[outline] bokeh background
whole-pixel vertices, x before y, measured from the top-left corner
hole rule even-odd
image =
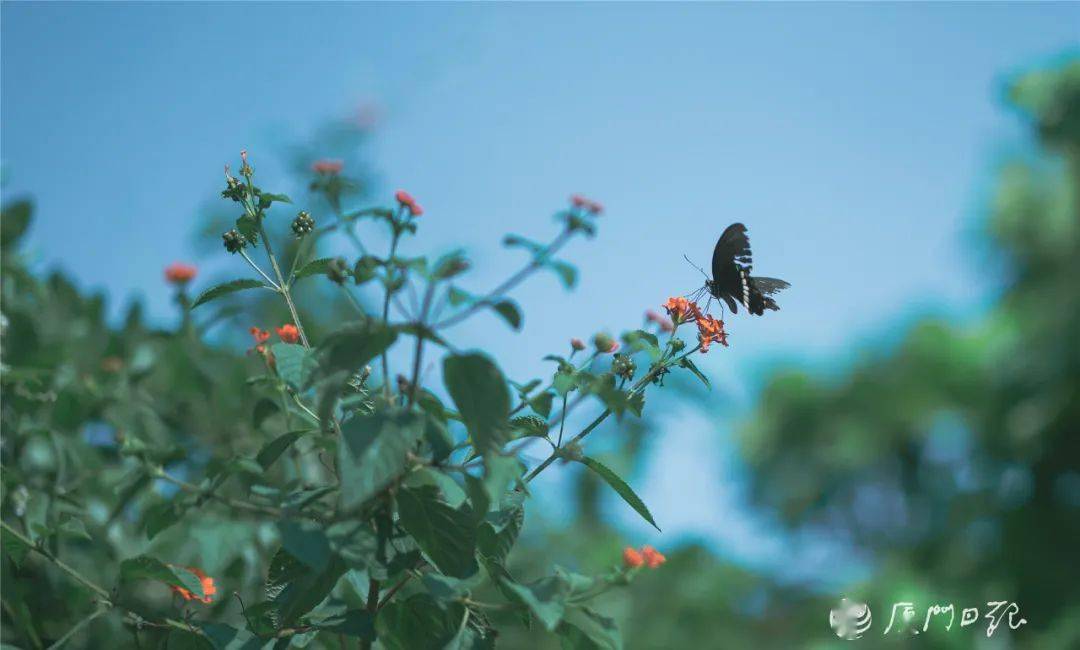
[[[505,231],[545,240],[556,231],[550,216],[576,191],[605,203],[600,235],[567,248],[582,277],[575,292],[566,292],[554,276],[537,276],[514,294],[527,317],[520,333],[485,315],[451,330],[457,346],[485,345],[513,378],[549,374],[543,355],[565,350],[569,338],[639,326],[644,310],[701,285],[702,277],[682,256],[707,267],[714,239],[733,220],[749,225],[757,271],[793,282],[776,314],[730,317],[731,348],[712,351],[700,364],[714,388],[678,382],[648,406],[644,420],[606,426],[589,447],[630,477],[664,531],[659,535],[587,475],[567,469],[544,476],[515,561],[527,575],[556,563],[594,570],[614,562],[623,544],[648,542],[668,552],[669,564],[606,602],[632,648],[815,647],[835,642],[826,615],[841,594],[871,602],[879,634],[895,601],[982,606],[989,600],[1016,601],[1029,624],[1016,631],[965,628],[921,638],[926,647],[1076,647],[1080,642],[1080,443],[1079,257],[1080,8],[1072,4],[913,5],[198,4],[5,3],[2,8],[2,150],[5,199],[32,194],[37,208],[19,258],[36,273],[60,271],[78,292],[103,294],[102,323],[128,324],[136,301],[144,328],[174,328],[179,318],[161,269],[175,259],[197,263],[200,286],[246,272],[219,244],[229,208],[217,199],[223,165],[249,150],[263,184],[325,211],[306,190],[315,158],[340,158],[360,187],[355,204],[387,203],[396,188],[408,188],[426,207],[414,252],[438,253],[464,245],[474,261],[471,286],[490,288],[520,264],[520,254],[499,245]],[[243,350],[251,314],[225,317],[207,333],[216,344]],[[539,631],[512,630],[503,641],[512,648],[551,644]],[[313,296],[304,305],[312,321],[333,319],[334,301]],[[374,250],[386,245],[375,228],[360,233]],[[274,306],[250,304],[271,323]]]

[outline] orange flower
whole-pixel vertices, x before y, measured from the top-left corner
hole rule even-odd
[[[637,568],[642,566],[646,561],[646,560],[642,553],[631,547],[626,547],[623,552],[622,555],[624,566],[628,568]]]
[[[312,164],[312,170],[317,173],[322,174],[337,174],[341,172],[343,168],[343,162],[340,160],[323,159],[317,161]]]
[[[198,600],[204,603],[209,604],[212,600],[212,596],[216,593],[216,589],[213,578],[208,576],[200,569],[196,567],[177,567],[183,570],[186,570],[193,574],[199,579],[203,594],[202,596],[194,594],[190,591],[181,587],[171,586],[172,590],[177,593],[186,600]]]
[[[644,561],[650,569],[654,569],[666,562],[666,557],[651,546],[647,545],[642,547],[641,551]]]
[[[421,216],[423,213],[423,209],[409,193],[403,190],[398,190],[395,195],[395,197],[400,205],[408,209],[412,216]]]
[[[197,275],[197,270],[194,266],[179,262],[175,262],[166,267],[164,273],[165,277],[168,282],[175,285],[184,285],[193,279]]]
[[[645,313],[645,318],[659,326],[660,330],[664,332],[670,332],[674,331],[674,325],[671,320],[664,316],[653,310],[647,310]]]
[[[728,346],[727,337],[723,322],[717,320],[710,315],[699,315],[696,320],[699,332],[698,337],[701,344],[701,349],[702,353],[707,353],[711,342],[717,342],[726,347]]]
[[[700,310],[695,302],[690,301],[684,297],[670,297],[667,302],[662,305],[673,321],[673,325],[676,326],[691,319],[695,319],[701,316]]]
[[[277,334],[282,341],[286,343],[296,343],[299,339],[299,332],[296,326],[290,323],[288,323],[276,328],[275,329]]]

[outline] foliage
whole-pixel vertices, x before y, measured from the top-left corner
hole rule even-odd
[[[244,151],[237,177],[226,167],[223,198],[242,211],[223,235],[224,246],[250,273],[191,293],[195,268],[176,264],[166,272],[182,317],[176,330],[151,328],[135,302],[119,327],[108,324],[102,296],[85,297],[58,272],[41,279],[29,271],[17,247],[33,211],[29,202],[9,203],[3,213],[3,642],[34,649],[61,642],[84,647],[282,648],[286,647],[493,648],[501,625],[537,625],[569,647],[621,647],[617,625],[589,606],[597,596],[629,584],[641,569],[620,565],[614,552],[606,568],[588,576],[558,568],[521,581],[506,566],[523,526],[530,482],[558,460],[581,462],[599,474],[632,509],[656,526],[646,504],[614,470],[582,453],[583,440],[608,417],[642,416],[647,389],[703,351],[671,332],[662,343],[652,331],[627,331],[620,343],[603,334],[590,354],[575,344],[549,377],[510,382],[490,354],[456,349],[445,330],[483,309],[494,309],[513,329],[521,326],[521,309],[506,295],[534,271],[551,268],[570,288],[577,272],[555,253],[576,235],[594,236],[602,207],[579,197],[555,216],[561,230],[549,245],[514,236],[506,242],[529,253],[525,267],[489,293],[473,293],[458,286],[470,263],[460,250],[431,260],[402,253],[426,213],[414,198],[400,191],[393,205],[348,209],[354,188],[337,161],[316,162],[311,188],[329,208],[325,220],[301,210],[284,239],[267,228],[294,209],[290,197],[256,187],[254,169]],[[252,293],[274,298],[287,321],[270,329],[252,326],[253,347],[243,355],[214,342],[208,331],[233,317],[237,298]],[[298,295],[317,286],[334,291],[353,314],[316,323],[298,307]],[[356,232],[363,221],[386,229],[389,253],[373,255]],[[350,258],[319,256],[320,241],[337,234],[356,246]],[[590,424],[564,440],[567,415],[594,404],[600,411]],[[552,448],[546,460],[528,468],[519,455],[522,445],[539,438]],[[424,357],[442,355],[442,385],[424,384]],[[370,309],[353,293],[362,285],[379,287],[382,303]],[[393,374],[389,351],[397,345],[412,353],[408,368]]]

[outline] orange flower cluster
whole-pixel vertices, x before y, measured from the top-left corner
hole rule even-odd
[[[575,194],[570,197],[570,201],[573,207],[584,210],[594,215],[598,215],[602,213],[604,208],[601,203],[591,200],[580,194]]]
[[[728,346],[727,337],[723,322],[717,320],[710,315],[698,317],[697,322],[699,333],[698,335],[701,346],[701,353],[707,353],[711,343],[717,342],[726,347]]]
[[[623,552],[623,560],[624,566],[631,569],[640,567],[644,565],[651,569],[655,569],[666,562],[666,557],[650,545],[644,545],[640,551],[631,547],[625,548]]]
[[[175,262],[166,267],[164,273],[165,277],[168,282],[175,285],[184,285],[193,279],[197,273],[196,267],[179,262]]]
[[[701,313],[696,303],[691,301],[684,297],[671,297],[667,302],[662,305],[673,321],[674,327],[693,319],[701,318]]]
[[[343,163],[341,160],[323,159],[317,161],[312,164],[312,170],[317,173],[331,175],[340,173],[343,169]]]
[[[252,326],[249,331],[253,338],[256,344],[254,348],[255,351],[261,354],[266,354],[267,352],[265,344],[269,339],[271,335],[269,331],[261,330],[257,326]]]
[[[208,576],[200,569],[196,567],[181,567],[182,570],[187,570],[196,576],[200,582],[203,594],[201,597],[182,587],[171,586],[171,589],[186,600],[198,600],[204,603],[209,604],[212,600],[212,596],[216,593],[216,589],[213,578]]]
[[[724,328],[724,323],[707,314],[703,314],[696,303],[683,297],[671,297],[663,306],[672,319],[675,327],[690,320],[694,320],[698,328],[698,335],[702,353],[708,352],[710,345],[715,342],[728,347],[727,334]],[[647,311],[647,317],[651,320],[655,320],[651,317]]]
[[[647,310],[645,313],[646,320],[658,325],[661,331],[664,332],[669,333],[674,331],[674,324],[670,319],[653,310]]]
[[[421,216],[423,213],[423,209],[409,193],[403,190],[398,190],[394,196],[400,205],[408,209],[412,216]]]
[[[297,343],[299,340],[299,333],[298,329],[295,325],[288,323],[276,328],[275,331],[281,340],[286,343]]]

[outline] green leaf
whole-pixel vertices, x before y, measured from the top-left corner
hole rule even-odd
[[[295,388],[304,388],[308,383],[313,373],[317,368],[318,364],[313,352],[301,345],[292,343],[275,343],[271,347],[275,360],[278,374],[282,379]]]
[[[294,443],[303,436],[313,432],[313,430],[299,430],[285,433],[264,445],[257,454],[256,460],[263,469],[267,469]]]
[[[511,427],[516,430],[521,431],[523,436],[537,436],[542,437],[546,435],[548,431],[548,425],[545,419],[536,415],[526,415],[513,418],[510,422]]]
[[[208,302],[229,294],[244,290],[255,288],[272,288],[262,282],[254,279],[238,279],[215,286],[202,292],[191,305],[191,309]]]
[[[294,279],[298,279],[309,276],[321,274],[325,275],[336,258],[330,257],[316,259],[311,261],[298,269],[294,274]]]
[[[347,511],[360,506],[388,486],[406,470],[406,455],[424,432],[424,417],[420,413],[400,411],[379,411],[370,415],[355,417],[342,426],[342,442],[339,446],[339,470],[341,475],[340,506]]]
[[[380,321],[372,320],[350,322],[328,335],[320,347],[320,353],[323,358],[323,370],[328,373],[338,370],[345,370],[355,372],[382,353],[393,344],[398,333]]]
[[[601,615],[586,607],[580,606],[571,606],[566,609],[562,623],[557,632],[561,638],[564,649],[583,650],[622,650],[622,639],[615,622],[610,618]]]
[[[255,428],[259,428],[267,419],[280,411],[280,406],[274,401],[267,398],[261,398],[256,404],[253,410],[252,422]]]
[[[205,596],[200,580],[192,573],[180,567],[172,567],[152,557],[144,555],[124,560],[120,566],[120,580],[124,582],[143,579],[161,582],[171,586],[183,588],[196,595]]]
[[[279,549],[271,561],[265,587],[267,599],[273,603],[274,611],[274,623],[278,628],[287,626],[311,610],[326,598],[346,569],[344,562],[335,557],[322,572],[315,571],[283,549]]]
[[[647,507],[628,485],[614,472],[609,468],[593,458],[585,456],[581,458],[580,462],[590,468],[608,483],[619,495],[630,506],[649,523],[659,531],[659,529]]]
[[[425,486],[417,489],[403,489],[398,492],[397,501],[401,526],[414,537],[421,549],[441,572],[450,576],[462,578],[470,576],[478,570],[475,558],[476,532],[469,512],[453,508],[439,500],[436,488]]]
[[[558,274],[563,284],[564,288],[568,289],[572,289],[575,285],[577,281],[577,269],[572,265],[566,262],[557,260],[554,260],[548,263],[548,266]]]
[[[206,638],[215,650],[260,650],[264,644],[260,639],[248,630],[238,629],[225,624],[208,622],[199,624]]]
[[[519,602],[527,607],[540,621],[548,631],[554,631],[562,620],[566,607],[566,601],[571,591],[569,583],[560,576],[549,576],[541,579],[529,585],[525,585],[507,580],[502,581],[503,585]]]
[[[168,631],[168,635],[164,646],[165,650],[216,650],[216,646],[212,642],[212,641],[202,634],[195,632],[174,629]],[[0,650],[5,650],[4,646],[0,646]]]
[[[86,539],[84,540],[92,541],[91,537],[87,531],[82,520],[75,517],[69,517],[58,526],[57,532],[68,537]]]
[[[249,242],[253,245],[257,244],[259,237],[259,223],[255,218],[245,213],[238,218],[235,223],[237,231]]]
[[[375,639],[374,620],[370,612],[360,609],[352,609],[341,614],[330,617],[319,622],[316,626],[321,630],[342,634],[371,641]]]
[[[0,247],[6,251],[15,246],[28,229],[31,222],[33,207],[31,201],[21,200],[8,203],[3,208],[0,218]]]
[[[536,253],[544,249],[543,245],[518,235],[511,234],[505,236],[503,240],[504,247],[516,247],[523,248],[531,252]]]
[[[688,369],[705,384],[705,386],[711,389],[711,385],[708,379],[689,358],[684,358],[679,362],[681,366]]]
[[[444,649],[457,635],[465,616],[465,606],[459,603],[452,603],[444,608],[429,595],[421,593],[413,595],[407,599],[393,602],[380,611],[376,621],[376,627],[379,643],[388,650]]]
[[[23,560],[32,547],[5,529],[0,532],[0,543],[5,554],[12,559],[17,566],[21,564]]]
[[[544,391],[531,398],[528,402],[530,408],[537,413],[540,417],[545,418],[549,417],[551,412],[555,394],[550,391]]]
[[[270,203],[275,202],[291,204],[292,200],[285,194],[277,194],[264,192],[260,194],[260,204],[265,203],[265,207],[269,207]]]
[[[166,529],[179,522],[185,513],[185,509],[179,507],[175,501],[169,501],[160,503],[148,509],[144,518],[144,525],[147,538],[152,540],[157,534]]]
[[[508,425],[510,406],[510,394],[503,374],[489,358],[479,353],[446,356],[444,360],[443,371],[444,382],[460,414],[476,450],[481,453],[496,452],[510,439],[512,432]]]
[[[491,305],[492,307],[514,330],[520,330],[522,323],[522,315],[520,310],[516,303],[509,299],[505,299]]]
[[[322,526],[310,521],[297,521],[287,520],[278,522],[277,526],[282,540],[282,547],[291,555],[317,572],[323,571],[332,559],[332,554],[330,542]]]

